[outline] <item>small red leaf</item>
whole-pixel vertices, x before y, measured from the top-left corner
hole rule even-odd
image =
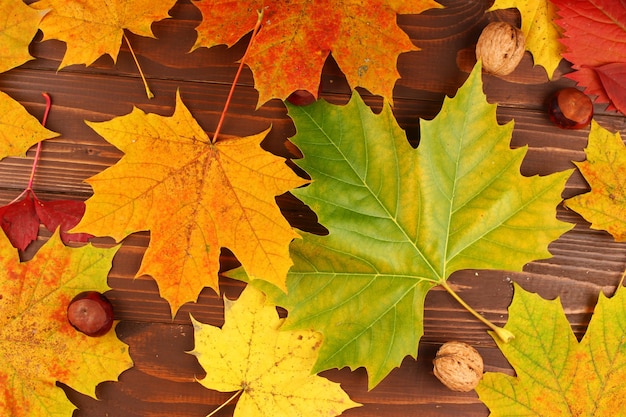
[[[39,219],[38,219],[31,194],[27,193],[26,197],[21,200],[2,207],[0,207],[0,220],[1,226],[12,245],[18,249],[23,250],[33,241],[37,238],[39,226]]]
[[[59,227],[62,240],[66,244],[71,241],[76,242],[85,242],[93,236],[85,233],[68,233],[67,231],[74,227],[81,219],[85,210],[85,204],[81,201],[64,200],[42,201],[38,199],[32,190],[28,189],[21,200],[9,204],[0,208],[0,224],[12,245],[20,250],[26,249],[30,243],[37,238],[40,224],[44,225],[49,231],[53,232]]]
[[[68,233],[67,231],[71,229],[78,224],[84,213],[85,209],[85,205],[83,201],[65,200],[41,201],[35,195],[35,202],[34,206],[37,214],[42,224],[51,232],[60,227],[60,232],[62,240],[66,244],[71,241],[76,242],[86,242],[93,236],[86,233]]]

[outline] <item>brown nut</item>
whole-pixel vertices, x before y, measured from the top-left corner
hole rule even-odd
[[[505,22],[492,22],[484,28],[478,40],[476,47],[476,59],[482,59],[483,69],[487,72],[495,75],[502,76],[507,75],[514,71],[524,55],[525,49],[525,36],[521,30]]]
[[[454,391],[467,392],[473,390],[478,384],[483,374],[483,360],[479,353],[471,346],[465,343],[453,341],[446,343],[440,347],[433,362],[434,366],[433,370],[436,377],[445,385],[450,389]]]

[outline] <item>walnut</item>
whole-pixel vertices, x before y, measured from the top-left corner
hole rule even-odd
[[[451,390],[465,392],[473,390],[478,384],[483,374],[483,360],[479,353],[471,346],[462,342],[453,341],[446,343],[440,347],[433,362],[435,366],[433,370],[436,377]]]
[[[482,59],[483,69],[487,72],[495,75],[502,76],[507,75],[514,71],[524,55],[525,49],[525,36],[521,30],[505,22],[492,22],[484,28],[478,40],[476,47],[476,59]]]

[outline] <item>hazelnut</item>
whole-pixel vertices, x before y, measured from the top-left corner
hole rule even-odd
[[[456,391],[467,392],[473,390],[478,384],[483,374],[483,360],[479,353],[471,346],[462,342],[453,341],[446,343],[440,347],[433,362],[434,366],[433,370],[436,377],[451,390]]]
[[[484,28],[478,40],[476,47],[476,59],[482,59],[483,69],[487,72],[495,75],[502,76],[507,75],[514,71],[524,55],[525,49],[525,37],[522,31],[506,22],[492,22]]]

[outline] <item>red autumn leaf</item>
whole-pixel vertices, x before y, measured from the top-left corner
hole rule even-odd
[[[33,194],[35,201],[35,208],[38,216],[44,226],[51,232],[60,227],[61,237],[64,243],[73,242],[86,242],[92,235],[85,233],[68,233],[67,231],[73,228],[81,219],[85,211],[85,204],[83,201],[67,200],[60,200],[44,201],[40,200]]]
[[[614,106],[622,112],[626,114],[626,62],[615,62],[595,68],[602,84]]]
[[[571,62],[573,67],[576,71],[566,75],[585,88],[585,92],[596,97],[596,102],[603,103],[609,103],[608,110],[616,109],[626,114],[626,50],[626,5],[625,1],[605,0],[599,0],[591,2],[587,0],[551,0],[557,7],[560,18],[555,21],[563,30],[563,37],[560,41],[568,48],[563,54],[564,58]]]
[[[329,54],[333,55],[351,87],[362,87],[391,101],[394,84],[399,77],[396,67],[398,54],[418,50],[406,33],[397,26],[396,14],[418,14],[426,10],[443,6],[432,0],[415,0],[408,2],[393,0],[370,0],[364,1],[342,0],[291,1],[283,0],[250,0],[245,2],[206,0],[197,0],[192,3],[200,9],[203,17],[201,23],[196,29],[198,37],[193,49],[221,44],[232,45],[253,29],[257,20],[257,11],[262,10],[264,14],[261,30],[250,48],[246,61],[254,76],[255,87],[259,93],[259,106],[273,98],[286,99],[293,91],[304,90],[317,96],[322,68]]]
[[[0,216],[1,226],[12,245],[16,248],[23,250],[37,237],[39,227],[39,223],[34,206],[33,199],[28,198],[0,207]]]
[[[27,190],[23,199],[4,206],[0,208],[0,224],[12,245],[18,249],[23,250],[33,241],[37,238],[40,223],[52,232],[59,228],[63,243],[76,242],[85,242],[92,236],[85,233],[68,233],[67,231],[74,227],[84,215],[85,205],[83,201],[63,200],[43,201],[38,199],[32,190]]]

